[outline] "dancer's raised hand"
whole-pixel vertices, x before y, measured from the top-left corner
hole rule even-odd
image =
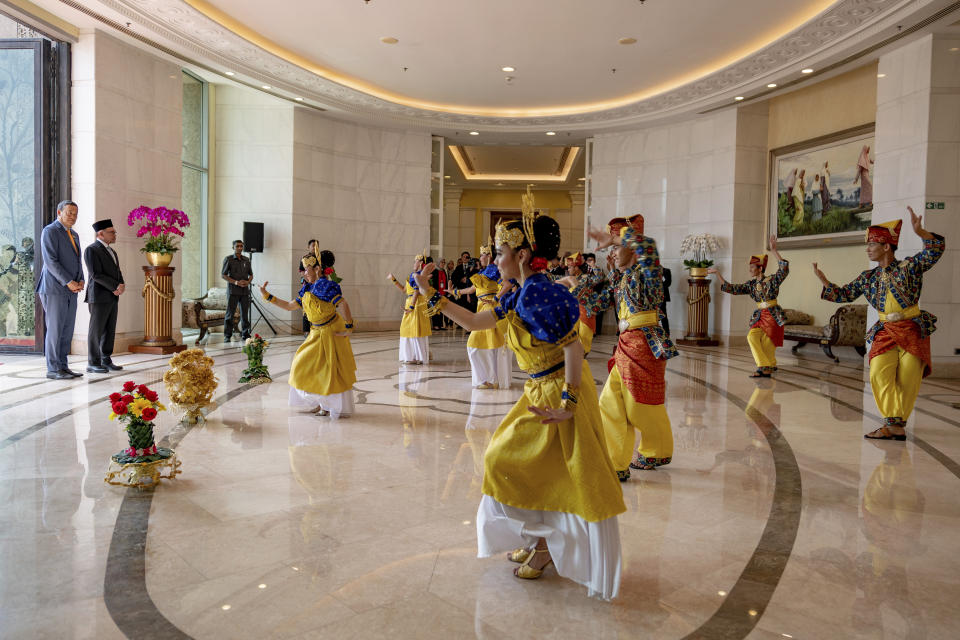
[[[414,273],[413,277],[419,288],[421,293],[425,295],[431,286],[430,281],[430,276],[436,267],[436,263],[428,263],[421,269],[420,273]]]

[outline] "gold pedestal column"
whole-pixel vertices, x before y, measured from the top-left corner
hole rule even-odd
[[[712,339],[707,333],[709,317],[710,294],[709,290],[711,279],[695,276],[688,279],[687,305],[687,329],[684,337],[675,341],[677,345],[686,346],[718,346],[720,341]]]
[[[144,339],[142,343],[130,347],[131,353],[169,354],[185,350],[187,346],[176,344],[172,337],[172,304],[174,297],[172,278],[174,266],[142,266],[145,276],[145,281],[141,294],[144,299]]]

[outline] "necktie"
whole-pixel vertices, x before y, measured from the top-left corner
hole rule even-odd
[[[75,240],[70,230],[66,228],[66,231],[76,254],[79,255],[79,250]]]
[[[116,253],[111,247],[107,246],[108,249],[110,253],[114,260],[115,264],[119,267],[119,262],[118,257]]]

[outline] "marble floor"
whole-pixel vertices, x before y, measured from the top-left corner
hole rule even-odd
[[[476,559],[475,521],[484,449],[500,418],[520,393],[521,373],[510,390],[472,391],[463,334],[448,331],[432,338],[435,360],[427,367],[398,366],[396,333],[359,333],[352,339],[359,366],[355,416],[335,422],[289,409],[286,375],[298,337],[274,339],[266,360],[277,382],[257,387],[236,383],[246,362],[236,343],[224,346],[218,333],[206,347],[221,383],[204,424],[183,426],[170,411],[159,414],[158,433],[183,459],[182,475],[150,492],[105,485],[108,457],[127,445],[104,399],[128,379],[153,385],[166,398],[161,380],[167,358],[125,354],[115,358],[125,371],[66,382],[45,379],[41,357],[0,356],[0,638],[685,638],[956,638],[960,632],[960,409],[960,380],[927,379],[905,443],[863,441],[861,435],[878,421],[862,362],[852,351],[835,364],[811,347],[797,356],[781,348],[778,378],[755,385],[746,348],[687,349],[667,366],[668,409],[676,438],[674,462],[662,470],[635,473],[622,487],[629,511],[619,518],[624,553],[621,596],[611,604],[587,598],[583,588],[548,571],[539,581],[518,581],[505,559]],[[603,377],[613,338],[599,336],[590,359],[593,375]]]

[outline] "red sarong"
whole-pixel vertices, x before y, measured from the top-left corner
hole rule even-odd
[[[596,331],[596,316],[588,316],[585,309],[582,303],[579,307],[580,311],[580,315],[579,320],[591,330],[595,335]]]
[[[778,324],[768,309],[763,309],[757,322],[750,326],[753,328],[759,327],[771,340],[776,347],[782,347],[784,338],[784,327]]]
[[[883,328],[878,331],[872,343],[869,355],[870,359],[899,346],[904,350],[920,359],[925,364],[923,377],[927,377],[932,371],[932,363],[930,341],[930,337],[920,338],[920,328],[911,318],[894,322],[885,322]]]
[[[617,366],[621,379],[635,401],[641,404],[652,405],[665,404],[665,379],[666,359],[659,359],[654,356],[647,342],[644,332],[640,330],[630,330],[621,333],[613,356],[608,363],[608,372],[613,366]]]

